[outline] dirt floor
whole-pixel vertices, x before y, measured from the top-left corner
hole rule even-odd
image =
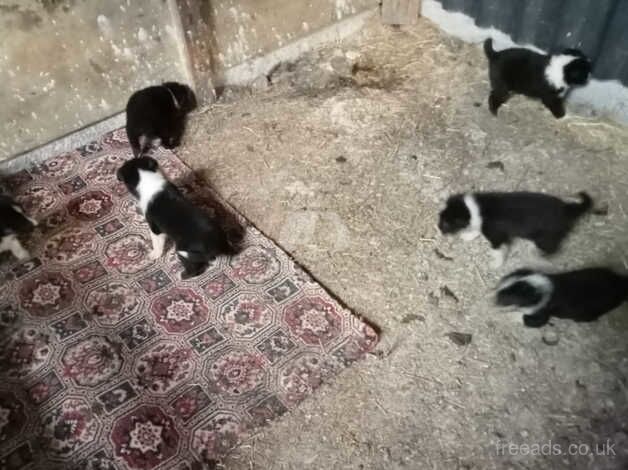
[[[227,90],[217,103],[193,116],[181,157],[195,168],[205,171],[208,179],[236,209],[282,246],[346,304],[382,330],[380,352],[348,370],[293,413],[261,430],[236,450],[224,465],[228,469],[619,469],[628,467],[628,311],[621,309],[590,325],[558,321],[540,330],[524,329],[520,315],[500,311],[492,306],[493,289],[500,275],[522,266],[579,267],[596,263],[628,268],[628,129],[595,118],[575,116],[556,121],[540,104],[517,97],[502,108],[497,119],[485,107],[488,90],[486,64],[480,47],[446,37],[427,21],[400,30],[381,26],[375,18],[365,30],[343,42],[313,53],[294,64],[281,67],[251,90]],[[600,213],[584,218],[557,257],[543,261],[529,244],[516,244],[506,265],[498,271],[490,269],[488,244],[481,238],[469,243],[441,236],[436,228],[437,215],[447,194],[471,190],[543,190],[567,197],[583,189],[594,195]],[[587,450],[568,446],[584,444],[604,454],[607,441],[610,455],[568,455]],[[469,333],[469,337],[449,337],[450,332]],[[528,455],[551,451],[562,455]]]

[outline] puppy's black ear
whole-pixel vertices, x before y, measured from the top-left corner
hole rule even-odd
[[[151,157],[144,157],[145,159],[146,165],[146,169],[150,171],[155,171],[157,170],[159,165],[158,164],[156,160]]]

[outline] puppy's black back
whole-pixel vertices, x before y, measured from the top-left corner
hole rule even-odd
[[[173,82],[167,82],[162,85],[148,87],[134,93],[129,99],[126,109],[126,131],[135,156],[139,156],[145,151],[147,146],[142,140],[149,142],[158,137],[166,148],[172,148],[179,145],[185,126],[185,115],[196,107],[196,99],[192,90],[188,86]]]
[[[594,321],[602,315],[620,306],[628,297],[628,277],[606,268],[589,268],[554,274],[547,274],[530,270],[519,270],[503,278],[497,291],[496,304],[503,306],[514,305],[530,309],[524,316],[524,322],[527,326],[539,327],[545,324],[552,316],[582,322]]]
[[[479,205],[483,222],[482,232],[489,240],[493,237],[498,235],[506,241],[516,238],[524,238],[534,241],[540,249],[549,253],[556,251],[560,243],[572,227],[577,218],[590,208],[592,202],[590,197],[585,193],[581,193],[582,203],[567,203],[557,197],[540,193],[523,192],[495,193],[479,193],[475,195]]]
[[[489,63],[489,76],[492,88],[501,91],[518,93],[533,97],[539,97],[545,93],[547,85],[542,79],[546,68],[549,62],[549,57],[524,48],[512,48],[501,51],[493,51],[492,46],[492,41],[488,40],[485,44],[485,50]]]
[[[154,137],[158,137],[157,134],[160,128],[164,126],[164,118],[169,121],[178,114],[173,98],[169,90],[163,86],[152,86],[136,92],[130,97],[126,107],[127,119],[127,128],[131,128],[136,131]]]
[[[196,257],[205,257],[210,258],[219,254],[230,254],[232,250],[224,230],[201,209],[194,205],[184,197],[174,185],[167,183],[166,187],[153,198],[149,204],[146,215],[149,224],[154,225],[162,232],[168,235],[174,242],[178,251],[185,251]]]
[[[551,311],[553,316],[572,319],[576,321],[591,321],[616,308],[625,301],[628,296],[628,278],[609,269],[603,268],[590,268],[580,270],[550,275],[554,288],[554,292],[547,307]]]

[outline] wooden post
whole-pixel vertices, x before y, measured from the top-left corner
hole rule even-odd
[[[213,82],[215,75],[213,55],[215,49],[213,12],[209,0],[173,0],[175,9],[175,21],[179,21],[190,71],[194,82],[193,85],[199,104],[206,104],[215,101],[215,92]]]
[[[418,21],[418,17],[420,13],[421,0],[383,0],[382,7],[382,20],[385,24],[398,25],[403,25],[414,24]]]

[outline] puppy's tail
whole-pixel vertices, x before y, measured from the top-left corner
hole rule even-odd
[[[574,219],[579,217],[591,209],[593,205],[593,199],[585,192],[581,192],[577,194],[581,200],[579,203],[567,203],[566,208],[567,212],[570,217]]]
[[[492,38],[488,37],[490,38],[486,39],[483,45],[485,54],[489,60],[493,58],[496,52],[493,48],[493,42]]]
[[[546,303],[551,295],[553,290],[553,284],[549,276],[540,272],[527,269],[514,272],[504,277],[500,282],[497,289],[496,300],[496,304],[500,306],[508,306],[527,307],[540,306]]]

